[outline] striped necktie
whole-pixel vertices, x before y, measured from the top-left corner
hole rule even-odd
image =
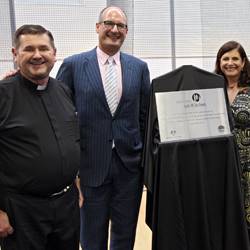
[[[105,80],[104,88],[107,101],[112,115],[114,115],[116,109],[118,104],[118,95],[117,90],[118,92],[117,85],[117,78],[118,80],[117,73],[114,63],[114,59],[111,57],[109,57],[107,61],[108,64],[106,69]]]

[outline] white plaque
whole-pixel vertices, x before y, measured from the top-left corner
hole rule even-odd
[[[212,89],[203,89],[182,91],[166,92],[157,92],[155,93],[160,136],[161,142],[177,141],[182,140],[188,140],[222,136],[231,134],[229,125],[224,92],[223,88],[216,88]]]

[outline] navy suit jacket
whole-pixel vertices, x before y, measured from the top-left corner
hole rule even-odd
[[[121,52],[122,82],[122,95],[116,111],[113,117],[112,116],[106,99],[100,72],[97,58],[96,49],[72,56],[65,59],[58,72],[57,78],[65,83],[70,87],[74,94],[76,107],[78,113],[80,125],[81,145],[81,164],[80,168],[81,184],[89,186],[98,186],[102,184],[108,172],[111,163],[112,147],[112,142],[114,141],[116,150],[123,163],[130,171],[137,170],[141,165],[141,155],[143,146],[145,127],[146,113],[149,96],[150,81],[148,68],[146,63],[134,57]]]

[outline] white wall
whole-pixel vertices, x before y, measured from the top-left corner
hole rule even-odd
[[[99,11],[108,4],[119,5],[127,12],[129,30],[127,38],[122,49],[148,62],[152,79],[173,70],[173,60],[178,67],[187,63],[213,72],[216,53],[220,46],[228,40],[237,40],[243,45],[247,52],[250,52],[250,14],[250,0],[238,0],[236,5],[234,0],[173,0],[173,12],[170,11],[170,0],[91,0],[46,0],[42,1],[36,0],[14,0],[15,9],[16,27],[26,23],[42,24],[53,33],[58,51],[57,55],[58,61],[51,74],[55,76],[57,70],[63,59],[70,55],[91,49],[97,44],[97,35],[95,31],[95,24],[98,18]],[[13,66],[10,50],[11,46],[9,0],[1,0],[0,5],[0,75]]]

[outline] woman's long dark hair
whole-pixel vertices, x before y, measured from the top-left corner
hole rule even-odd
[[[215,68],[215,73],[225,76],[224,77],[227,82],[227,79],[223,72],[221,71],[220,64],[220,60],[223,55],[228,52],[235,49],[239,52],[241,59],[246,62],[245,63],[243,69],[242,69],[238,84],[239,87],[243,87],[250,86],[250,63],[247,56],[245,51],[241,44],[235,41],[229,41],[227,42],[221,46],[217,54]]]

